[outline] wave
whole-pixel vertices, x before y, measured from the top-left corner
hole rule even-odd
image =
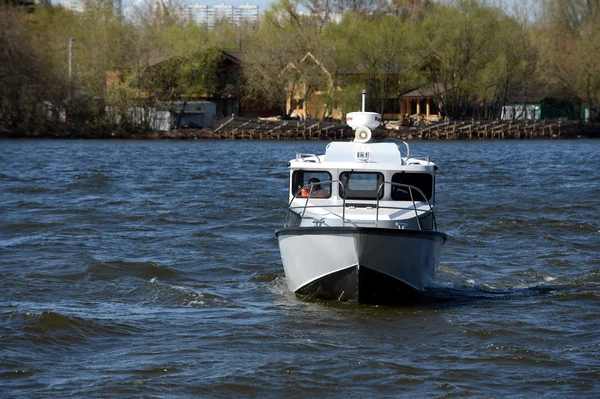
[[[252,281],[261,282],[269,282],[269,283],[273,282],[279,278],[280,278],[280,274],[270,273],[257,273],[252,277]]]
[[[429,288],[423,293],[422,297],[442,301],[450,301],[475,300],[484,299],[488,300],[507,299],[512,299],[520,297],[527,297],[553,294],[558,288],[547,285],[538,285],[518,287],[497,287],[484,283],[476,283],[473,281],[469,281],[461,284],[451,283],[439,283]]]
[[[80,341],[95,337],[118,336],[130,336],[145,330],[132,325],[103,319],[92,319],[50,311],[37,314],[28,312],[17,312],[0,314],[0,318],[5,319],[5,324],[13,330],[12,337],[33,341],[39,344],[50,344],[62,342],[67,343]]]
[[[155,223],[158,225],[168,224],[185,225],[190,225],[194,226],[207,224],[206,220],[198,220],[196,219],[190,220],[189,217],[178,212],[169,212],[155,217],[153,221]]]
[[[111,280],[121,278],[125,276],[147,279],[158,277],[173,277],[179,273],[175,270],[158,264],[152,261],[148,261],[136,262],[120,260],[104,262],[96,261],[91,265],[82,273],[77,273],[76,276],[80,276],[88,278],[92,280]]]
[[[180,285],[176,285],[163,282],[155,278],[149,281],[127,293],[127,298],[142,304],[148,304],[165,306],[170,307],[200,307],[221,306],[230,302],[228,300],[218,295],[199,291],[195,288]],[[209,290],[210,286],[204,286],[201,288]]]
[[[16,187],[9,187],[4,190],[6,193],[10,193],[22,195],[29,195],[48,194],[57,192],[53,189],[45,187],[29,185],[30,186]]]
[[[39,221],[27,219],[14,223],[4,223],[0,229],[0,232],[7,234],[18,235],[27,233],[31,233],[33,231],[43,231],[53,229],[64,225],[64,222],[54,221]]]

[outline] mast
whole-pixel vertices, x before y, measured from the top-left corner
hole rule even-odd
[[[362,111],[360,112],[365,112],[366,96],[366,89],[363,89],[362,92]]]

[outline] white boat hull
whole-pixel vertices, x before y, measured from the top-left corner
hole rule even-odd
[[[306,294],[328,299],[354,300],[365,303],[382,302],[389,302],[422,290],[433,283],[440,258],[441,249],[446,239],[446,234],[433,231],[390,229],[359,227],[298,227],[281,229],[277,231],[281,255],[289,289],[297,294]]]

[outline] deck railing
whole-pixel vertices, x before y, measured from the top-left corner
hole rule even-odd
[[[421,225],[419,220],[419,216],[418,211],[413,193],[414,190],[420,195],[427,204],[432,215],[433,220],[434,224],[434,230],[437,231],[437,225],[434,212],[433,207],[422,190],[415,186],[399,183],[384,181],[379,187],[377,193],[376,218],[376,226],[379,219],[379,208],[388,209],[395,209],[394,207],[384,206],[380,208],[380,196],[379,194],[385,185],[389,185],[393,187],[400,187],[407,188],[412,202],[415,213],[417,224],[420,230],[422,230]]]

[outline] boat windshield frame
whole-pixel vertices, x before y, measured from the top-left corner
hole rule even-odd
[[[419,220],[420,215],[430,212],[433,219],[433,231],[437,231],[437,223],[433,207],[423,191],[417,187],[410,185],[388,181],[383,181],[379,186],[377,192],[377,198],[373,198],[375,211],[375,227],[379,226],[379,209],[389,209],[404,210],[409,209],[414,210],[419,231],[423,229]],[[347,203],[346,197],[342,197],[342,203],[330,204],[332,203],[324,203],[316,205],[309,205],[309,200],[322,200],[326,198],[312,197],[313,187],[317,185],[324,185],[337,183],[341,186],[343,182],[336,180],[323,181],[307,184],[296,192],[288,204],[284,221],[284,227],[289,227],[290,214],[295,210],[302,209],[302,212],[294,212],[300,216],[300,221],[304,218],[307,209],[316,208],[335,208],[342,207],[342,213],[341,218],[343,224],[348,223],[358,227],[355,222],[346,218],[346,207],[352,205],[352,203]],[[391,206],[387,205],[380,205],[380,192],[386,185],[407,188],[410,194],[412,206],[408,208],[398,205]],[[293,206],[295,199],[305,199],[303,206]],[[422,210],[417,207],[417,202],[421,202],[427,205],[428,209]],[[300,197],[299,194],[304,189],[309,190],[309,195],[305,197]],[[419,194],[423,200],[421,201],[416,200],[413,191]]]

